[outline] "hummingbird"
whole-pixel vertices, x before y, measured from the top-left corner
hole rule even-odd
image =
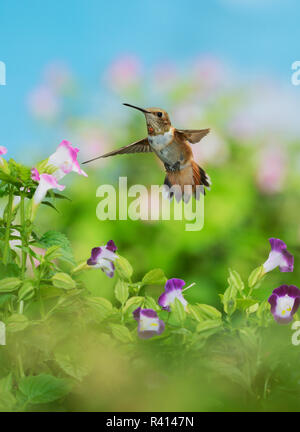
[[[172,126],[168,113],[164,110],[160,108],[143,108],[126,103],[122,104],[142,112],[145,116],[147,126],[148,136],[138,141],[84,162],[85,164],[101,158],[104,158],[121,154],[144,153],[153,152],[164,164],[166,175],[164,183],[171,191],[168,195],[169,200],[173,197],[174,193],[172,186],[179,186],[179,198],[189,199],[190,195],[183,186],[189,186],[197,199],[196,188],[197,185],[202,185],[201,192],[205,194],[205,188],[210,189],[211,183],[210,178],[203,169],[194,160],[191,144],[196,144],[209,133],[210,129],[186,130],[177,129]]]

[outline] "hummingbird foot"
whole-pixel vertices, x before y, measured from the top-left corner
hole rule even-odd
[[[168,163],[164,163],[164,164],[166,171],[173,172],[180,171],[180,161],[178,161],[173,165],[169,165]]]

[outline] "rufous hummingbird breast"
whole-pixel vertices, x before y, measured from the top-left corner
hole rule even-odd
[[[164,184],[170,188],[176,185],[180,186],[182,195],[184,197],[184,186],[192,186],[192,190],[195,195],[197,185],[203,185],[203,194],[205,186],[208,190],[211,184],[209,176],[205,172],[194,160],[191,145],[197,143],[209,133],[210,129],[188,130],[182,130],[174,128],[172,125],[167,112],[159,108],[149,108],[145,109],[125,103],[124,105],[134,108],[144,113],[147,125],[148,135],[147,137],[131,144],[84,162],[84,164],[98,159],[120,154],[143,153],[154,152],[163,163],[167,174],[165,178]],[[173,193],[168,196],[171,198]]]

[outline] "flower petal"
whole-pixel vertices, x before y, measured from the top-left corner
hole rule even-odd
[[[294,257],[287,250],[287,246],[282,240],[274,238],[270,238],[269,241],[271,246],[271,250],[269,256],[267,260],[263,265],[264,270],[266,273],[271,271],[277,267],[279,267],[281,272],[292,272],[294,265]]]
[[[31,171],[31,179],[34,181],[39,182],[40,180],[40,176],[38,170],[36,168],[32,168]]]
[[[65,186],[59,184],[54,176],[47,174],[41,174],[39,184],[34,194],[33,199],[35,205],[39,204],[45,197],[49,189],[57,189],[61,191],[65,189]]]
[[[113,240],[111,240],[107,242],[106,249],[107,249],[113,252],[116,252],[117,248]]]
[[[175,290],[181,290],[185,284],[185,281],[180,279],[172,278],[174,279],[169,279],[166,283],[165,287],[165,291],[168,292]]]
[[[0,156],[6,154],[7,152],[7,148],[3,146],[0,146]]]

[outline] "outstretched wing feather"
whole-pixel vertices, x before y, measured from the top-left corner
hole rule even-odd
[[[152,150],[149,144],[148,139],[149,138],[145,138],[141,140],[128,145],[115,150],[87,161],[83,162],[83,164],[96,160],[100,158],[104,158],[120,154],[144,153],[152,152]]]
[[[178,130],[179,133],[184,135],[184,136],[189,143],[194,144],[198,143],[201,139],[205,137],[210,131],[209,127],[208,129],[194,130]]]

